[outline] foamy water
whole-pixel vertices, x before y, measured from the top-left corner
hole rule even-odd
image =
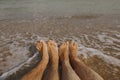
[[[21,68],[26,64],[28,64],[32,61],[33,57],[34,59],[36,55],[37,56],[38,53],[35,53],[32,57],[27,60],[25,60],[27,61],[14,68],[6,72],[1,75],[0,79],[4,79],[3,80],[10,76],[14,74],[17,74],[15,73],[21,69],[19,68]],[[30,65],[28,65],[28,66],[29,66]]]
[[[29,64],[31,61],[36,55],[35,53],[32,57],[27,56],[30,54],[29,46],[30,48],[31,44],[36,44],[37,41],[42,39],[43,40],[47,41],[50,38],[46,37],[40,37],[39,35],[28,33],[25,34],[20,34],[10,35],[9,37],[1,36],[1,42],[0,53],[1,51],[0,57],[1,55],[0,60],[1,64],[0,65],[1,66],[0,68],[2,72],[1,79],[5,79],[6,77],[16,73],[18,71],[24,66],[22,65],[28,64],[28,66],[30,66]],[[91,39],[90,36],[85,34],[80,37],[81,38],[75,37],[68,38],[66,37],[60,40],[55,39],[58,43],[59,44],[64,41],[69,40],[75,40],[79,45],[79,47],[78,56],[82,56],[84,60],[85,59],[95,56],[96,56],[101,59],[107,64],[110,65],[108,64],[115,66],[120,67],[120,60],[119,55],[120,57],[120,51],[119,44],[114,44],[116,43],[120,43],[119,38],[120,38],[119,34],[115,34],[115,37],[113,37],[107,34],[103,33],[102,34],[98,34],[91,37],[99,39],[98,40],[98,41],[90,42],[97,39]],[[114,50],[110,52],[104,51],[104,47],[105,49],[107,45],[108,49],[109,47],[113,47]],[[99,41],[102,43],[104,43],[104,45],[98,44]],[[92,47],[93,45],[91,44],[94,44],[94,47]],[[116,50],[116,52],[113,51]],[[112,55],[113,54],[115,55]],[[4,55],[6,56],[3,56]]]
[[[33,53],[35,52],[34,48],[37,41],[42,39],[46,41],[49,39],[52,39],[56,41],[59,45],[63,42],[67,40],[75,40],[79,45],[79,47],[78,56],[82,57],[83,61],[89,60],[86,62],[86,64],[95,70],[107,80],[120,80],[120,75],[119,77],[120,71],[120,14],[120,0],[65,0],[9,0],[0,0],[0,76],[0,80],[10,76],[11,75],[15,78],[19,76],[15,76],[20,73],[21,74],[22,73],[18,71],[26,72],[24,71],[28,71],[20,68],[27,68],[23,65],[29,66],[33,66],[32,60],[34,60],[38,55],[37,53]],[[38,57],[35,63],[39,62],[38,61]],[[94,57],[98,57],[94,60]],[[95,63],[96,60],[97,63]]]
[[[96,49],[92,48],[88,48],[82,45],[79,47],[78,55],[83,55],[84,58],[89,58],[90,57],[97,56],[103,60],[104,61],[108,63],[106,64],[111,64],[115,66],[119,66],[120,68],[120,60],[114,57],[110,56],[109,56]]]

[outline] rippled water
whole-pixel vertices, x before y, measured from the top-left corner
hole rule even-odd
[[[119,80],[120,77],[117,75],[119,75],[120,67],[120,34],[108,35],[110,34],[105,33],[99,34],[101,33],[96,33],[96,35],[92,35],[92,36],[84,34],[80,35],[80,37],[73,37],[75,36],[69,37],[65,37],[61,39],[59,38],[52,38],[54,39],[58,42],[59,46],[63,41],[70,40],[74,40],[78,42],[79,46],[78,56],[79,56],[81,60],[82,60],[88,65],[96,71],[101,75],[107,80],[106,78],[108,78],[111,80],[116,79],[114,80]],[[30,69],[29,67],[33,65],[32,59],[33,61],[33,59],[38,56],[37,53],[33,54],[32,52],[31,54],[31,50],[33,50],[33,48],[29,48],[35,44],[37,43],[35,42],[41,39],[42,39],[46,41],[50,38],[46,37],[41,37],[35,34],[27,33],[23,35],[21,34],[12,35],[9,37],[5,37],[1,36],[1,38],[2,42],[0,51],[2,52],[0,59],[1,66],[0,68],[2,73],[1,78],[9,77],[10,75],[14,76],[10,79],[15,78],[15,72],[17,76],[20,74],[18,71],[22,71],[24,72],[27,68]],[[38,63],[39,58],[37,58],[37,60],[33,63]],[[109,77],[111,74],[112,78]],[[101,72],[102,68],[104,70]],[[23,71],[21,68],[23,68],[24,67]],[[96,62],[98,63],[100,64],[96,64]],[[3,44],[5,46],[2,46]],[[99,68],[99,70],[96,69]],[[107,70],[109,71],[104,71]],[[21,73],[22,75],[22,72]]]
[[[12,1],[6,0],[0,0],[0,20],[5,19],[27,19],[38,18],[42,16],[69,16],[73,15],[88,14],[120,14],[120,5],[119,7],[120,1],[118,0],[88,0],[59,0],[61,1],[57,0],[10,0]]]
[[[79,43],[79,48],[78,55],[81,60],[85,62],[85,64],[92,68],[93,69],[97,72],[106,80],[120,80],[120,25],[120,5],[119,7],[120,1],[118,0],[88,0],[59,0],[61,1],[55,0],[10,0],[12,1],[4,0],[0,0],[0,76],[1,74],[0,79],[4,79],[4,78],[8,77],[8,80],[10,79],[14,79],[20,77],[35,66],[38,62],[41,59],[37,56],[41,56],[36,52],[35,47],[36,41],[42,39],[46,41],[50,39],[52,39],[56,41],[59,45],[63,42],[67,40],[74,40]]]

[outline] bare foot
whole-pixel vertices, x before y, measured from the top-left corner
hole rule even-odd
[[[51,40],[49,40],[47,44],[48,48],[48,51],[50,59],[50,63],[57,63],[58,65],[58,58],[59,60],[58,54],[58,50],[57,43]]]
[[[38,51],[42,53],[42,58],[47,59],[48,61],[49,57],[48,54],[47,43],[46,45],[45,41],[41,40],[39,42],[38,40],[36,47]]]
[[[68,42],[65,42],[60,46],[59,53],[61,63],[63,61],[69,61],[69,43]]]
[[[58,50],[57,43],[51,40],[49,40],[47,44],[48,48],[49,58],[50,56],[49,63],[48,68],[47,68],[42,80],[59,80],[59,74],[58,67],[59,61]]]
[[[37,50],[41,52],[42,50],[42,48],[44,41],[40,40],[41,41],[38,41],[36,46]]]
[[[35,68],[33,69],[27,74],[23,76],[22,80],[41,80],[44,72],[48,63],[49,58],[48,55],[47,44],[42,40],[40,41],[38,41],[36,47],[39,52],[41,52],[42,56],[42,59],[41,60]]]
[[[72,59],[77,58],[78,45],[76,42],[72,41],[70,43],[69,49],[70,47],[70,58]]]
[[[76,42],[72,41],[70,44],[69,49],[70,47],[70,58],[71,66],[72,66],[74,70],[81,79],[82,80],[103,80],[103,78],[94,71],[84,64],[77,56],[78,46]]]
[[[61,75],[61,80],[80,80],[80,79],[71,66],[69,60],[69,43],[68,42],[64,42],[60,47],[59,52],[60,59],[62,66],[61,72],[62,70]]]

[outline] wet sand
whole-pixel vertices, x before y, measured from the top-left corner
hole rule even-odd
[[[1,20],[0,23],[1,23],[0,25],[1,35],[2,33],[4,34],[5,32],[5,35],[9,34],[24,33],[28,32],[31,33],[35,33],[40,35],[49,36],[53,34],[56,34],[52,36],[54,37],[55,35],[55,37],[59,36],[63,37],[68,36],[80,36],[80,34],[94,34],[96,32],[106,32],[110,33],[119,32],[120,25],[119,21],[120,23],[120,15],[116,14],[112,15],[104,15],[100,14],[100,15],[93,14],[89,15],[91,14],[87,15],[76,15],[68,17],[59,17],[55,16],[51,17],[42,17],[37,19],[35,18],[34,20],[34,18],[30,20],[15,20],[17,19],[9,20]]]
[[[29,48],[31,44],[35,44],[36,41],[40,39],[48,40],[49,39],[53,39],[59,43],[59,44],[64,41],[69,40],[74,40],[78,42],[79,44],[80,49],[78,55],[80,58],[82,60],[89,66],[97,72],[106,80],[119,80],[120,78],[120,51],[120,15],[118,14],[114,14],[108,15],[102,14],[96,15],[98,14],[88,14],[90,15],[84,14],[86,15],[77,15],[64,17],[60,17],[54,16],[48,17],[44,16],[40,18],[28,20],[13,20],[15,19],[7,20],[1,20],[0,23],[0,54],[0,72],[1,76],[4,73],[17,67],[23,63],[25,63],[34,54],[31,54]],[[88,51],[92,49],[99,50],[97,51]],[[16,62],[12,64],[8,61],[13,60],[12,62]],[[23,74],[24,73],[28,71],[26,69],[25,72],[23,70]],[[19,55],[21,58],[18,59]],[[19,73],[20,72],[16,73],[19,74]],[[17,52],[19,53],[14,53]]]

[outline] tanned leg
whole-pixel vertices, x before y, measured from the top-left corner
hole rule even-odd
[[[22,80],[41,80],[44,72],[48,63],[49,58],[48,55],[47,44],[43,41],[39,41],[37,44],[36,49],[37,47],[38,51],[42,53],[42,59],[39,63],[37,67],[36,67],[30,72],[23,77]]]
[[[60,59],[62,66],[62,71],[61,80],[80,80],[80,79],[76,73],[75,73],[70,64],[69,59],[69,50],[68,46],[69,48],[69,44],[70,43],[66,42],[64,43],[60,46],[59,53]]]
[[[50,56],[49,61],[49,65],[44,77],[43,76],[43,80],[59,80],[59,74],[58,67],[59,61],[58,50],[57,43],[53,42],[55,41],[49,40],[47,46],[48,44],[48,48],[49,58]]]
[[[85,65],[77,56],[78,47],[77,42],[76,44],[73,40],[70,44],[70,61],[73,68],[78,75],[81,79],[82,80],[103,80],[103,78],[98,74],[90,68]]]

